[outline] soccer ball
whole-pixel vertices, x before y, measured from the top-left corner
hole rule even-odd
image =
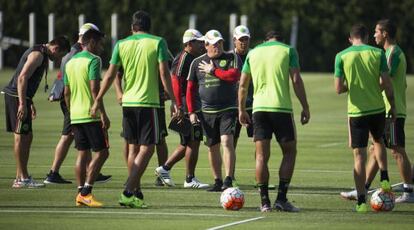
[[[380,211],[390,211],[394,208],[395,204],[395,197],[394,193],[390,192],[384,192],[383,190],[379,189],[373,193],[371,197],[370,203],[372,210],[379,212]]]
[[[220,202],[222,206],[225,210],[238,210],[242,208],[244,204],[244,194],[240,189],[233,187],[232,188],[228,188],[222,192],[220,199]]]

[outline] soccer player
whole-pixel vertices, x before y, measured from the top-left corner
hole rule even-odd
[[[232,182],[234,178],[235,153],[234,148],[234,140],[235,124],[237,113],[237,81],[239,80],[241,63],[237,55],[230,53],[225,53],[223,47],[223,38],[219,31],[215,30],[210,30],[205,35],[205,46],[207,53],[195,59],[192,63],[189,72],[188,78],[186,99],[190,120],[192,124],[201,122],[207,139],[206,144],[209,150],[209,159],[215,181],[214,186],[208,190],[214,192],[223,190],[229,187],[233,187]],[[195,103],[198,92],[201,100],[202,112],[203,117],[197,117]],[[223,183],[221,170],[222,160],[220,152],[220,142],[223,148],[223,157],[226,176]]]
[[[162,87],[161,83],[159,88],[160,92],[160,108],[158,108],[157,113],[159,124],[158,136],[159,141],[156,145],[156,151],[158,159],[159,166],[161,166],[167,161],[168,155],[168,147],[166,143],[166,136],[168,135],[165,118],[165,105],[164,101],[170,98],[166,95]],[[122,68],[120,68],[117,73],[113,84],[116,92],[116,96],[118,101],[121,106],[122,104],[122,98],[123,94],[122,81],[124,72]],[[128,170],[128,174],[134,161],[133,157],[130,158],[128,143],[125,139],[124,143],[123,150],[124,159],[126,163]],[[164,182],[157,176],[155,182],[155,186],[164,186]],[[124,135],[122,131],[121,136],[124,139]]]
[[[232,52],[238,55],[243,65],[245,61],[248,53],[250,49],[249,47],[250,43],[250,31],[245,25],[240,25],[234,28],[233,37],[234,49]],[[246,109],[251,119],[252,115],[253,93],[253,86],[252,81],[249,85],[248,92],[246,100]],[[236,122],[236,126],[234,138],[234,147],[236,150],[238,139],[240,135],[242,125],[238,122]],[[247,136],[249,137],[253,137],[253,125],[246,126]]]
[[[92,193],[92,187],[104,163],[109,155],[108,149],[107,130],[110,124],[103,105],[100,108],[100,118],[90,114],[91,107],[99,91],[101,75],[101,59],[98,55],[103,51],[103,33],[91,29],[84,33],[82,40],[82,45],[83,51],[76,54],[68,61],[64,68],[64,80],[65,88],[64,95],[66,104],[69,110],[71,123],[74,134],[75,144],[78,151],[78,155],[75,168],[78,185],[78,194],[76,198],[76,205],[79,206],[83,205],[91,207],[101,207],[102,203],[96,200]],[[91,149],[95,154],[91,157]]]
[[[210,185],[200,182],[195,176],[195,170],[198,159],[198,157],[200,142],[203,138],[202,133],[202,128],[200,123],[196,121],[192,126],[188,135],[180,133],[180,144],[162,166],[156,168],[156,173],[166,185],[173,186],[175,182],[171,179],[170,172],[171,168],[180,160],[185,157],[186,163],[186,178],[184,182],[184,188],[194,188],[203,189],[208,187]],[[177,103],[178,108],[183,111],[187,116],[183,119],[188,119],[188,112],[186,104],[186,100],[187,78],[190,66],[190,65],[194,59],[204,53],[204,42],[203,35],[197,30],[193,29],[189,29],[184,32],[183,39],[184,48],[174,59],[172,66],[172,80],[175,99]],[[198,116],[202,116],[200,110],[200,99],[196,96],[195,107],[195,111]]]
[[[150,15],[144,11],[138,11],[133,14],[132,19],[131,27],[133,35],[119,41],[115,45],[109,67],[103,80],[102,87],[91,110],[92,115],[101,106],[104,94],[106,93],[116,76],[118,69],[121,65],[124,70],[125,90],[122,96],[123,118],[123,134],[129,145],[129,155],[134,159],[125,188],[119,199],[120,205],[135,208],[147,208],[141,188],[141,178],[149,162],[154,151],[155,144],[158,143],[157,137],[158,121],[157,110],[160,106],[159,89],[160,78],[166,92],[171,97],[171,112],[172,116],[180,116],[172,93],[171,80],[169,74],[167,44],[163,38],[149,34],[151,23]]]
[[[21,188],[25,187],[34,188],[43,187],[44,184],[36,182],[30,175],[27,167],[30,153],[30,149],[33,137],[32,128],[32,121],[36,116],[36,110],[32,99],[36,92],[43,76],[47,70],[48,60],[56,62],[60,62],[61,58],[69,51],[70,47],[69,41],[64,37],[60,36],[45,44],[38,44],[26,50],[20,60],[17,68],[10,82],[3,90],[5,96],[6,128],[7,132],[14,132],[14,155],[16,162],[16,177],[12,186],[14,188]]]
[[[407,85],[406,80],[406,60],[403,52],[396,42],[396,37],[397,29],[394,23],[388,19],[377,21],[374,35],[376,43],[384,48],[386,52],[386,56],[394,94],[397,117],[395,123],[391,123],[385,127],[385,134],[384,139],[386,147],[391,149],[392,156],[396,159],[400,174],[403,181],[403,192],[402,196],[396,198],[396,203],[414,203],[414,198],[411,165],[405,149],[405,135],[404,128],[406,113],[406,89]],[[368,190],[378,171],[378,165],[374,155],[372,153],[373,148],[370,148],[370,154],[366,169],[367,173],[365,184],[365,188]],[[341,196],[347,199],[357,199],[357,192],[355,190],[350,192],[342,192]],[[386,111],[390,111],[390,105],[386,97],[383,92]]]
[[[294,91],[302,107],[301,118],[301,123],[305,124],[309,122],[310,116],[309,107],[303,82],[300,73],[298,56],[295,49],[281,42],[281,35],[275,31],[271,31],[267,33],[265,42],[259,45],[249,52],[243,67],[239,90],[239,120],[245,126],[253,124],[246,110],[246,100],[250,81],[252,81],[254,91],[253,114],[254,139],[256,147],[256,181],[259,188],[261,200],[261,212],[268,212],[272,210],[268,191],[269,174],[268,163],[270,155],[270,147],[272,136],[274,133],[282,151],[283,156],[279,171],[279,188],[276,200],[273,208],[279,211],[294,212],[298,212],[300,209],[292,205],[287,198],[287,192],[293,174],[297,150],[296,134],[289,86],[289,77],[291,79]]]
[[[63,178],[59,172],[60,168],[64,161],[74,138],[72,133],[70,121],[69,110],[68,110],[63,97],[63,89],[61,93],[59,87],[54,86],[52,89],[52,94],[56,90],[59,98],[49,98],[50,101],[59,100],[61,109],[64,116],[62,134],[60,139],[56,147],[53,161],[52,166],[44,181],[45,184],[68,184],[72,182]],[[91,23],[84,23],[79,30],[79,34],[78,41],[71,47],[70,52],[63,57],[61,63],[57,81],[61,81],[62,82],[57,84],[63,84],[63,77],[62,77],[66,63],[76,54],[82,51],[81,43],[83,34],[90,30],[95,30],[100,31],[98,27]],[[96,177],[95,183],[103,183],[108,181],[111,179],[111,175],[104,175],[99,173],[97,179]]]
[[[385,53],[380,49],[366,45],[368,38],[368,31],[364,25],[358,24],[351,27],[349,42],[353,45],[337,54],[335,60],[335,86],[337,94],[348,93],[348,114],[350,146],[352,148],[354,157],[354,177],[358,202],[355,208],[355,212],[367,212],[365,183],[366,175],[365,165],[367,156],[367,147],[369,135],[371,133],[373,144],[373,153],[378,164],[381,174],[380,183],[382,190],[389,191],[391,188],[387,168],[387,158],[384,144],[382,138],[384,133],[385,123],[385,107],[381,91],[384,89],[388,102],[390,103],[389,112],[391,119],[396,119],[393,91],[389,77],[387,64]]]

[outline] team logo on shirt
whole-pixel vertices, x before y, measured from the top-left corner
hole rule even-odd
[[[227,61],[225,60],[221,60],[219,63],[220,68],[221,67],[225,67],[227,63]]]

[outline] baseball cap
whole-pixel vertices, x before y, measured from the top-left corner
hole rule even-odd
[[[194,29],[188,29],[184,32],[183,37],[183,43],[186,43],[195,40],[204,41],[204,37],[203,36],[198,30]]]
[[[87,31],[92,30],[96,31],[97,32],[101,35],[104,36],[104,33],[101,32],[97,26],[91,23],[86,23],[80,27],[79,31],[79,35],[84,35]]]
[[[242,25],[237,26],[234,30],[233,35],[234,38],[239,39],[246,36],[250,38],[250,34],[249,30],[246,26]]]
[[[205,34],[204,38],[205,42],[208,42],[210,44],[214,44],[221,40],[224,40],[220,32],[216,30],[210,30]]]

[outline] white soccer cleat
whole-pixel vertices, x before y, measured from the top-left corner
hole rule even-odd
[[[176,186],[175,185],[170,176],[170,172],[166,170],[161,166],[155,169],[155,173],[161,180],[165,185],[172,187]]]
[[[36,182],[30,175],[27,179],[15,179],[13,184],[12,187],[13,188],[38,188],[45,187],[45,184]]]
[[[189,183],[188,184],[185,180],[184,183],[184,188],[191,188],[200,189],[204,189],[209,187],[209,184],[205,184],[200,182],[196,177],[193,177],[191,182]]]
[[[341,192],[340,195],[343,199],[353,200],[357,200],[357,191],[355,190],[353,190],[349,192]]]
[[[409,192],[411,193],[405,192],[403,192],[403,194],[395,199],[395,202],[398,203],[414,203],[414,192]]]

